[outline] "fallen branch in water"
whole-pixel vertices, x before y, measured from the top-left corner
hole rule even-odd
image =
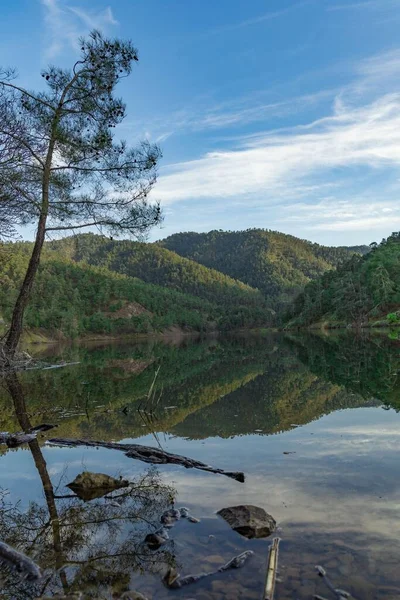
[[[215,570],[215,571],[185,576],[181,578],[179,573],[173,568],[169,569],[163,580],[166,586],[171,589],[179,589],[184,586],[197,582],[202,579],[234,568],[238,568],[242,567],[249,557],[253,555],[253,551],[248,550],[233,558],[229,562]]]
[[[33,363],[33,358],[26,352],[22,352],[16,351],[12,359],[7,355],[3,341],[1,339],[0,344],[0,373],[3,374],[27,369],[29,365]]]
[[[25,443],[28,443],[36,439],[36,433],[16,433],[12,434],[7,432],[0,432],[0,444],[6,444],[9,448],[13,448]]]
[[[347,600],[351,595],[350,593],[344,590],[336,588],[335,587],[328,577],[325,569],[321,566],[318,565],[315,567],[319,575],[324,581],[329,590],[336,596],[337,600]],[[326,600],[319,596],[314,596],[315,599],[322,600]]]
[[[277,571],[278,563],[278,556],[280,539],[275,537],[270,548],[268,564],[266,582],[265,587],[264,600],[273,600],[276,580]]]
[[[51,429],[57,426],[44,423],[40,425],[30,428],[27,432],[18,432],[12,433],[4,432],[0,432],[0,444],[6,444],[10,448],[14,448],[20,446],[21,444],[28,443],[32,441],[37,438],[37,433]]]
[[[243,472],[230,472],[215,468],[196,460],[179,455],[167,452],[161,449],[137,444],[122,444],[110,442],[85,440],[79,439],[51,438],[48,443],[55,445],[75,447],[81,445],[95,447],[102,447],[116,450],[123,451],[127,457],[140,460],[147,463],[156,464],[177,464],[189,468],[193,468],[213,473],[224,475],[242,483],[246,480]]]
[[[74,362],[65,362],[58,364],[46,366],[42,367],[42,370],[49,370],[67,367],[68,366],[73,366],[81,363],[79,362],[81,361],[76,361]]]
[[[40,569],[30,558],[16,550],[4,542],[0,542],[0,564],[4,569],[18,573],[22,578],[32,582],[38,581],[43,577]]]

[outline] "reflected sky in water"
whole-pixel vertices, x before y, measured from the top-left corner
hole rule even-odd
[[[376,370],[371,371],[378,343],[392,374],[398,362],[398,347],[386,341],[343,339],[322,341],[275,338],[196,343],[165,347],[154,344],[85,350],[64,350],[64,357],[80,354],[82,361],[79,366],[21,375],[27,410],[34,425],[58,415],[60,422],[56,436],[76,437],[88,434],[94,439],[134,440],[147,445],[161,445],[164,450],[189,456],[226,470],[240,470],[246,473],[245,485],[223,476],[170,465],[157,467],[163,482],[176,488],[176,505],[186,505],[202,522],[196,526],[180,522],[174,532],[173,552],[183,574],[211,569],[246,549],[253,549],[256,555],[242,570],[196,584],[185,592],[187,598],[261,598],[269,540],[244,540],[216,516],[216,510],[241,503],[261,506],[277,520],[281,539],[280,580],[277,586],[277,598],[311,598],[315,592],[329,597],[313,567],[322,563],[336,585],[349,591],[356,598],[398,598],[400,590],[397,562],[400,550],[400,464],[397,458],[400,438],[400,416],[396,411],[397,378],[392,378],[389,388],[380,357],[377,368],[383,378],[381,398],[373,392],[379,388]],[[58,494],[66,493],[65,485],[85,469],[129,478],[141,475],[147,466],[116,451],[81,447],[70,449],[46,446],[45,439],[55,434],[49,431],[39,442],[51,481]],[[32,500],[44,505],[43,482],[36,471],[31,451],[24,447],[0,455],[2,487],[10,491],[8,500],[20,502],[24,511]],[[161,573],[132,573],[129,585],[153,598],[169,598],[175,595],[161,584]],[[160,363],[161,380],[156,383],[162,393],[153,412],[141,417],[137,412]],[[4,428],[10,430],[15,421],[11,399],[2,393]],[[362,364],[340,365],[339,356],[346,353],[350,343],[355,357],[363,356]],[[360,379],[351,380],[351,373],[364,370],[371,375],[360,387]],[[52,402],[39,400],[42,389],[53,390]],[[316,358],[315,349],[324,350],[324,369]]]

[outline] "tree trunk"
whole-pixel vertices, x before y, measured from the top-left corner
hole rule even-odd
[[[47,216],[47,210],[45,214],[42,213],[39,220],[34,248],[30,259],[26,274],[23,282],[14,308],[10,327],[4,347],[6,357],[9,361],[13,359],[22,333],[24,313],[29,299],[35,277],[39,266],[41,253],[45,237],[45,228]]]
[[[48,472],[47,465],[40,448],[38,440],[34,440],[28,443],[43,486],[44,493],[50,518],[53,536],[53,543],[55,558],[55,567],[59,572],[64,591],[68,589],[67,577],[64,569],[62,568],[65,562],[62,546],[60,521],[56,504],[53,486]],[[29,418],[23,390],[22,386],[15,372],[6,375],[6,384],[13,401],[15,413],[21,428],[26,432],[32,431],[32,426]]]
[[[4,354],[9,364],[12,362],[22,333],[24,313],[29,300],[34,280],[39,266],[42,248],[45,239],[46,227],[49,205],[49,195],[50,177],[52,160],[55,144],[55,132],[59,117],[57,112],[54,120],[47,154],[43,172],[42,189],[42,196],[41,207],[37,230],[34,246],[25,277],[23,282],[14,308],[10,328],[4,346]]]

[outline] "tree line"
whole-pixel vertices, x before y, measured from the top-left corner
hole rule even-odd
[[[378,244],[372,244],[369,253],[363,256],[353,256],[349,261],[338,267],[336,271],[327,272],[321,278],[309,283],[297,298],[287,316],[290,326],[302,326],[324,321],[331,324],[356,324],[360,325],[372,322],[394,324],[400,322],[400,233],[396,232]]]

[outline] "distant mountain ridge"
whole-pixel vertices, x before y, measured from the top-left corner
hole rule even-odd
[[[275,325],[291,300],[311,281],[365,248],[328,248],[276,232],[261,230],[250,230],[241,232],[221,232],[177,234],[157,243],[143,243],[126,240],[115,240],[91,233],[77,235],[45,243],[40,269],[26,314],[25,325],[35,330],[54,331],[67,337],[76,337],[88,334],[154,333],[176,327],[182,330],[200,332],[268,327]],[[7,326],[32,247],[30,242],[4,243],[0,257],[0,316],[4,319],[3,330]]]
[[[216,230],[205,233],[197,233],[191,232],[174,234],[156,244],[197,262],[209,268],[215,269],[260,290],[269,302],[277,307],[293,298],[309,281],[317,278],[327,271],[333,269],[356,254],[366,254],[369,250],[369,246],[343,247],[327,247],[278,232],[264,229],[251,229],[244,231],[227,231]]]

